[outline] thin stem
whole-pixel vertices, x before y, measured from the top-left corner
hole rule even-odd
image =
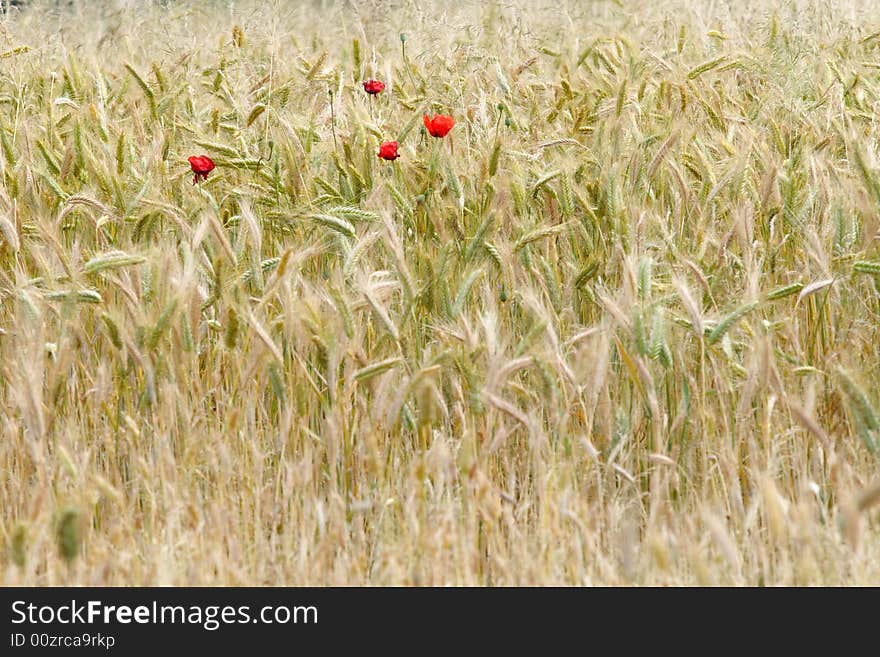
[[[335,125],[335,110],[333,101],[334,97],[333,90],[329,89],[330,102],[331,116],[331,128],[333,136],[334,144],[334,150],[338,150],[338,146]]]

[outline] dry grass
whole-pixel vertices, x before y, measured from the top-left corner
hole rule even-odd
[[[382,2],[292,8],[296,3],[205,2],[66,14],[34,12],[0,18],[0,535],[3,584],[867,584],[880,582],[878,495],[880,292],[878,128],[880,25],[868,2],[757,1],[733,14],[720,2],[651,2],[444,3]],[[423,134],[422,111],[452,112],[459,124],[442,142]],[[206,183],[193,187],[186,157],[205,152],[219,164]],[[399,138],[403,157],[392,165],[375,157],[380,139]],[[389,84],[371,103],[357,83],[374,75]]]

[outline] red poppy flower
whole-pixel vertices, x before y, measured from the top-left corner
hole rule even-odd
[[[199,156],[192,156],[188,158],[191,168],[194,173],[193,186],[201,179],[206,180],[208,175],[215,167],[214,162],[208,157],[204,155]]]
[[[365,91],[372,96],[381,92],[385,89],[385,84],[382,82],[374,79],[370,79],[362,83]]]
[[[424,115],[423,119],[425,127],[431,136],[439,138],[445,137],[455,125],[455,121],[452,116],[442,115],[436,115],[430,120],[428,115]]]
[[[381,143],[378,153],[378,157],[382,159],[392,161],[400,157],[398,150],[398,141],[387,141]]]

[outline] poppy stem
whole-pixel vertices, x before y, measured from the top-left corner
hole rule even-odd
[[[428,185],[429,189],[433,189],[435,175],[436,175],[439,162],[439,140],[434,138],[434,144],[432,150],[431,158],[429,164],[429,176]]]
[[[405,49],[405,44],[407,39],[405,34],[401,33],[400,36],[402,54],[402,58],[404,63],[404,67],[407,73],[408,78],[415,88],[417,85],[413,75],[408,61]]]

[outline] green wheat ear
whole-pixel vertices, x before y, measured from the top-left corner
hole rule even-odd
[[[57,522],[56,529],[56,538],[60,554],[68,564],[72,564],[79,552],[82,541],[82,536],[81,519],[79,510],[73,507],[67,507],[61,513]]]
[[[866,392],[858,385],[849,372],[839,367],[837,371],[838,380],[843,391],[847,406],[853,417],[856,429],[867,449],[872,453],[876,453],[880,448],[880,420]]]
[[[10,543],[10,555],[14,564],[20,568],[24,567],[26,563],[27,535],[26,525],[22,524],[18,524],[13,531]]]
[[[880,276],[880,261],[857,261],[853,263],[853,271],[860,273],[871,274],[875,276]]]
[[[709,334],[707,340],[708,344],[713,344],[720,340],[731,327],[740,319],[745,315],[753,310],[758,306],[758,302],[752,302],[742,305],[723,318],[713,330]]]

